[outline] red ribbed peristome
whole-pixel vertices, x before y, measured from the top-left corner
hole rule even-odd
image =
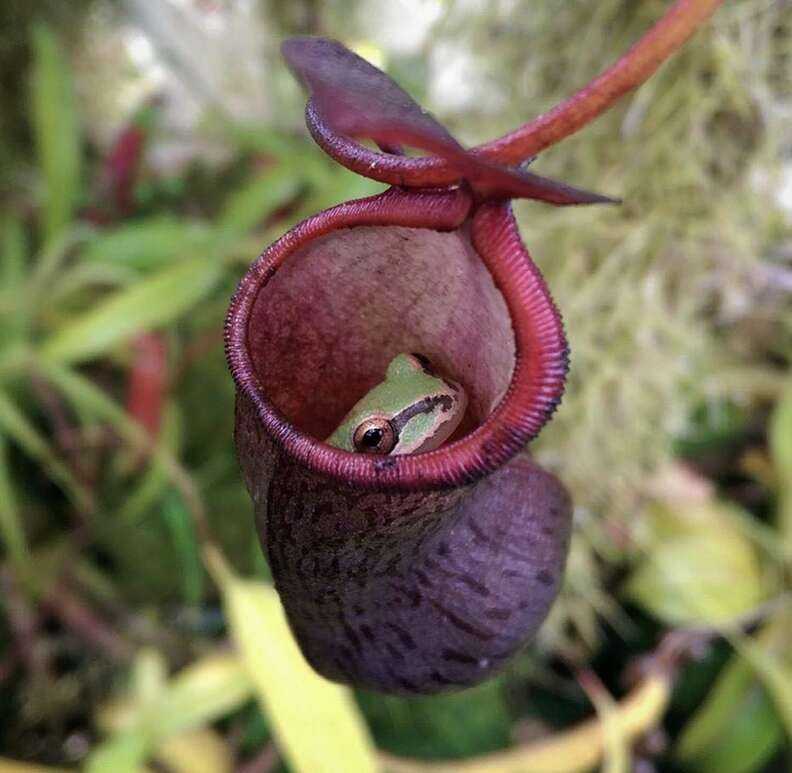
[[[261,255],[242,280],[232,302],[226,325],[226,353],[237,388],[255,404],[263,428],[294,461],[343,483],[373,489],[411,491],[443,488],[473,482],[504,464],[535,437],[556,408],[563,391],[568,351],[561,320],[542,276],[523,245],[508,203],[488,202],[475,208],[464,189],[407,192],[392,188],[379,196],[346,203],[321,213],[296,226]],[[514,334],[515,360],[510,385],[490,415],[463,437],[435,451],[417,455],[381,457],[348,453],[331,447],[289,422],[265,394],[254,365],[249,338],[251,314],[258,300],[277,271],[304,246],[333,232],[374,225],[397,226],[457,232],[468,240],[485,265],[504,300]]]

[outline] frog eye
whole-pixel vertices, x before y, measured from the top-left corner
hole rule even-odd
[[[397,443],[398,438],[391,424],[387,419],[380,417],[375,417],[366,420],[357,427],[353,435],[353,445],[358,452],[372,454],[387,454],[391,452]]]

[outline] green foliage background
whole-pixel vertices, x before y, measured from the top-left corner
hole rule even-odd
[[[347,693],[316,683],[291,650],[271,594],[232,446],[233,389],[222,355],[222,322],[233,287],[252,259],[291,224],[320,209],[382,188],[334,166],[300,129],[303,99],[271,47],[266,75],[273,119],[246,123],[209,104],[192,132],[225,149],[220,164],[196,158],[176,173],[145,161],[135,186],[132,211],[113,212],[101,183],[106,154],[86,116],[96,114],[80,55],[99,19],[110,27],[128,23],[126,4],[4,3],[0,48],[0,205],[0,534],[3,546],[0,633],[0,749],[5,758],[102,771],[138,769],[153,758],[170,770],[374,769],[373,748],[428,760],[473,758],[532,742],[598,713],[602,718],[607,769],[627,769],[630,757],[649,760],[660,769],[736,773],[785,769],[792,722],[790,571],[792,552],[792,217],[775,196],[791,166],[792,16],[787,2],[733,1],[644,87],[590,127],[539,157],[537,171],[624,198],[622,207],[557,210],[534,203],[516,204],[525,242],[544,272],[565,318],[572,349],[572,370],[563,406],[531,452],[570,486],[576,506],[575,531],[565,588],[538,642],[500,678],[464,694],[416,700]],[[386,69],[469,144],[499,135],[568,95],[628,48],[666,7],[661,1],[443,3],[424,44],[407,54],[389,50],[376,27],[376,3],[306,2],[257,6],[274,40],[298,32],[322,32],[383,56]],[[692,649],[673,672],[671,701],[656,719],[663,728],[636,746],[607,731],[608,702],[579,676],[595,673],[616,700],[625,693],[636,657],[658,657],[669,633]],[[126,407],[143,333],[156,333],[168,379],[155,445]],[[498,96],[455,107],[426,89],[432,63],[456,50],[462,46],[485,91]],[[295,714],[289,699],[315,689],[316,715]],[[570,743],[558,770],[582,770]],[[202,523],[212,531],[215,554],[202,554]],[[156,122],[142,123],[152,144],[168,131]],[[280,672],[255,653],[284,653]],[[315,732],[329,717],[342,717],[338,732]],[[477,769],[517,771],[487,757]]]

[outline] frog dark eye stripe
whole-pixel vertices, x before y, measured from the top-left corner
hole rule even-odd
[[[447,395],[439,395],[427,397],[415,404],[410,406],[401,412],[395,415],[390,421],[398,440],[401,431],[409,421],[417,415],[430,413],[434,410],[436,406],[440,405],[443,411],[451,410],[453,406],[453,399]]]

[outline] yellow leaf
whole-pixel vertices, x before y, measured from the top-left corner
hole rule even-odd
[[[205,657],[180,671],[171,681],[165,694],[158,704],[156,723],[161,737],[198,727],[230,713],[235,710],[251,697],[251,681],[238,657],[225,653]]]
[[[591,719],[568,730],[559,732],[547,738],[509,750],[466,760],[456,760],[452,762],[426,762],[398,758],[382,753],[386,773],[585,773],[594,769],[602,760],[608,745],[607,733],[611,732],[598,719]],[[613,706],[608,721],[613,723],[613,732],[619,734],[622,743],[629,744],[660,722],[670,697],[670,682],[667,675],[657,672],[651,674],[617,705]]]
[[[160,676],[154,673],[156,662],[148,651],[143,651],[135,663],[133,686],[134,696],[108,702],[98,712],[97,723],[103,731],[117,733],[136,728],[142,729],[157,743],[177,734],[193,730],[228,714],[237,709],[253,695],[251,681],[239,659],[227,653],[210,654],[181,670],[167,684],[157,683]]]
[[[618,714],[618,705],[607,691],[602,683],[591,674],[584,672],[580,680],[581,685],[586,692],[594,707],[599,718],[602,731],[604,758],[602,773],[626,773],[630,768],[630,753],[629,742],[622,730]]]
[[[156,751],[155,756],[171,773],[230,773],[233,769],[233,756],[229,747],[219,734],[211,730],[197,730],[178,735],[169,739]]]
[[[765,596],[760,565],[752,544],[734,524],[729,512],[729,506],[714,501],[697,505],[661,508],[651,511],[649,525],[654,534],[645,546],[645,554],[627,581],[625,592],[658,617],[672,624],[701,624],[716,625],[728,623],[751,611]]]
[[[155,749],[168,749],[167,743],[181,734],[190,733],[236,710],[252,696],[251,680],[238,658],[225,653],[209,655],[182,670],[168,682],[164,682],[164,664],[156,653],[144,650],[138,657],[133,670],[132,694],[105,704],[97,714],[97,725],[105,732],[112,733],[111,737],[92,751],[86,768],[92,773],[119,773],[123,771],[138,770]]]
[[[242,580],[232,575],[217,554],[211,553],[209,563],[222,590],[230,627],[263,708],[268,715],[279,749],[292,769],[300,773],[373,773],[378,769],[374,749],[366,727],[349,690],[320,678],[303,658],[287,624],[277,592],[265,583]]]

